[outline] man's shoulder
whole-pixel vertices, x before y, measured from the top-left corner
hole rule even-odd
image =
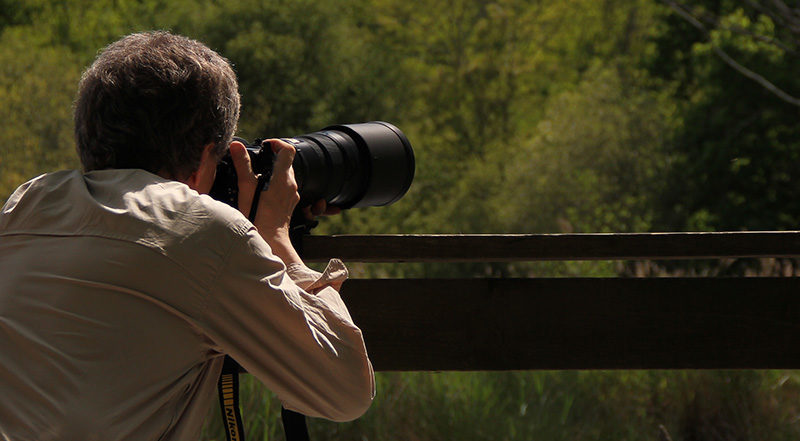
[[[132,241],[162,249],[168,246],[190,241],[197,235],[211,235],[227,241],[234,236],[243,236],[250,227],[249,223],[239,211],[206,195],[200,195],[183,183],[166,179],[138,169],[118,169],[114,170],[101,170],[84,173],[75,170],[56,172],[40,176],[21,186],[9,199],[0,215],[0,232],[65,235],[92,235]]]
[[[90,172],[86,177],[89,187],[94,188],[110,185],[112,189],[117,189],[108,199],[96,197],[100,206],[118,207],[128,216],[149,225],[152,229],[162,231],[164,235],[172,236],[181,241],[186,241],[196,235],[211,235],[222,240],[244,235],[250,226],[246,218],[237,210],[204,194],[200,194],[185,184],[180,182],[161,178],[140,170],[136,170],[127,175],[121,170],[120,185],[106,178],[96,181]]]
[[[76,170],[64,170],[55,172],[43,174],[31,179],[18,187],[9,197],[0,210],[0,233],[21,230],[30,230],[36,228],[37,220],[46,214],[55,218],[61,218],[63,213],[53,213],[47,209],[52,205],[63,205],[69,208],[70,202],[66,194],[71,186],[69,183],[74,181],[80,176],[80,172]]]

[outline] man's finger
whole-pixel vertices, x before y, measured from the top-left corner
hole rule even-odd
[[[306,206],[301,209],[305,219],[309,220],[313,220],[315,216],[312,212],[311,207],[312,206]]]
[[[315,216],[319,216],[323,214],[325,212],[326,208],[326,202],[324,199],[320,199],[312,205],[310,210],[314,217]]]
[[[245,216],[249,216],[250,208],[255,192],[257,183],[257,179],[253,172],[250,157],[244,144],[238,141],[233,141],[229,147],[232,161],[237,174],[238,197],[237,204],[239,209]]]
[[[302,211],[306,219],[312,220],[316,217],[321,216],[325,216],[338,214],[341,212],[341,208],[334,206],[328,205],[324,199],[320,199],[313,204],[303,207]]]
[[[250,183],[254,182],[256,178],[253,172],[250,157],[244,144],[238,141],[233,141],[229,147],[233,163],[239,183]]]
[[[279,139],[269,139],[264,142],[268,142],[270,147],[276,155],[276,158],[273,167],[273,172],[287,170],[291,168],[296,151],[294,146]]]

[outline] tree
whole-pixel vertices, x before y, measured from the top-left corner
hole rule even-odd
[[[796,50],[796,41],[788,38],[794,31],[776,24],[776,16],[757,2],[704,1],[694,3],[690,14],[703,20],[706,30],[700,29],[685,17],[675,14],[667,15],[647,70],[671,83],[675,91],[673,96],[681,102],[680,112],[683,123],[671,139],[669,154],[675,160],[658,204],[658,225],[663,229],[688,230],[795,229],[800,219],[800,183],[794,178],[800,153],[800,129],[796,122],[800,109],[732,66],[719,54],[721,50],[741,66],[757,67],[759,74],[784,91],[800,91],[800,82],[794,73],[800,66]]]
[[[780,0],[775,0],[769,3],[752,0],[747,2],[752,8],[762,13],[762,18],[769,18],[773,22],[764,24],[772,29],[748,29],[746,18],[742,24],[739,20],[731,20],[726,17],[722,18],[701,8],[692,8],[672,0],[661,0],[664,4],[668,5],[676,14],[698,30],[710,41],[710,47],[718,57],[730,67],[742,75],[758,84],[780,99],[792,105],[800,106],[800,99],[783,90],[768,79],[738,62],[716,41],[720,33],[730,33],[737,34],[751,40],[773,45],[780,50],[796,54],[800,45],[800,9],[792,9]]]
[[[652,220],[651,197],[659,187],[658,179],[667,165],[661,145],[672,127],[674,107],[663,94],[647,90],[636,84],[642,78],[631,78],[612,67],[597,65],[588,71],[583,82],[575,89],[561,94],[550,102],[543,120],[539,122],[536,136],[520,145],[516,153],[509,158],[508,181],[515,197],[503,206],[510,229],[515,231],[570,232],[632,232],[649,230]]]
[[[18,185],[39,174],[62,168],[73,168],[77,166],[77,157],[74,152],[71,106],[80,72],[76,59],[67,51],[40,45],[27,38],[26,32],[12,32],[7,29],[0,38],[0,127],[0,200],[4,200]]]

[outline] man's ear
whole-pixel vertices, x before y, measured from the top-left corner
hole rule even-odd
[[[210,190],[213,184],[215,178],[218,159],[214,153],[215,144],[209,143],[204,147],[199,167],[183,182],[191,188],[202,194],[207,194]]]

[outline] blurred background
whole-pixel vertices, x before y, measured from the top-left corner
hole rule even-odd
[[[323,221],[317,233],[510,233],[795,230],[800,220],[800,182],[796,178],[800,156],[800,11],[797,0],[702,0],[680,3],[669,0],[449,0],[274,0],[0,0],[0,200],[4,201],[19,184],[46,171],[80,167],[74,152],[71,108],[80,74],[102,47],[128,33],[162,28],[203,41],[231,61],[239,78],[243,104],[239,135],[248,138],[299,135],[331,124],[381,120],[392,122],[408,135],[417,156],[417,177],[407,196],[391,207],[353,210]],[[312,419],[310,427],[314,440],[800,440],[800,375],[793,371],[589,371],[585,372],[432,373],[381,373],[375,404],[363,418],[343,425]],[[796,261],[771,259],[681,263],[569,262],[526,264],[352,264],[354,277],[503,277],[727,275],[798,275]],[[243,397],[248,435],[252,440],[283,440],[276,397],[246,377]],[[225,439],[214,408],[204,429],[203,440]]]

